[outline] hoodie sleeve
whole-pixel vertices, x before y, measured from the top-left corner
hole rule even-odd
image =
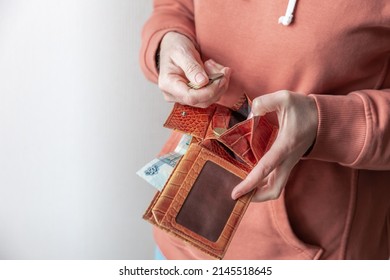
[[[390,89],[385,89],[381,90],[366,90],[356,91],[344,96],[320,95],[313,95],[317,105],[319,121],[316,141],[311,152],[306,158],[334,162],[354,168],[378,170],[390,170]]]
[[[158,72],[156,64],[156,53],[162,38],[168,31],[175,31],[185,35],[193,41],[196,47],[195,31],[193,11],[193,0],[154,0],[153,7],[153,12],[151,16],[145,24],[142,33],[142,44],[140,54],[140,65],[146,77],[151,81],[156,83],[158,79]]]

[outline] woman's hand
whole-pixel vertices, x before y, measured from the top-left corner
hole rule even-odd
[[[230,78],[231,70],[217,63],[210,59],[203,64],[199,54],[191,40],[185,36],[175,32],[168,32],[163,38],[160,45],[159,76],[158,84],[164,95],[165,100],[169,102],[176,102],[197,107],[206,107],[218,101],[223,93],[227,90]],[[224,77],[208,86],[208,75],[216,73],[223,73]],[[197,90],[195,90],[187,86],[188,81],[196,85],[205,86]]]
[[[279,197],[288,179],[290,172],[297,163],[314,142],[316,137],[318,118],[317,108],[314,99],[311,97],[284,90],[261,96],[253,100],[252,109],[253,115],[258,115],[262,116],[273,111],[277,114],[279,125],[279,131],[276,140],[268,151],[248,175],[240,184],[236,186],[232,192],[232,198],[236,199],[254,189],[257,190],[252,200],[257,202],[275,199]]]

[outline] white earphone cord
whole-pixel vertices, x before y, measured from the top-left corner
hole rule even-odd
[[[297,0],[289,0],[285,15],[280,17],[278,21],[279,24],[283,24],[285,26],[289,26],[293,19],[293,15]]]

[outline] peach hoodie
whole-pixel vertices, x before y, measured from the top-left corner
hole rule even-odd
[[[389,259],[390,221],[390,0],[367,1],[363,0],[297,1],[294,11],[292,24],[288,25],[278,24],[279,17],[285,14],[288,0],[267,1],[253,0],[154,0],[154,13],[144,26],[142,37],[143,41],[140,58],[142,68],[147,78],[156,83],[158,74],[155,64],[155,54],[162,36],[169,31],[176,31],[186,35],[195,43],[204,60],[210,58],[233,69],[230,89],[219,103],[230,106],[245,92],[250,98],[284,89],[307,95],[311,94],[315,98],[319,115],[317,138],[311,153],[299,162],[293,170],[282,196],[277,200],[261,203],[251,203],[235,235],[226,255],[226,259]],[[163,253],[169,259],[201,259],[209,257],[170,236],[155,229],[155,238]],[[169,144],[174,145],[174,135]]]

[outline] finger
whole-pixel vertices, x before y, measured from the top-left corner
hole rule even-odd
[[[176,52],[173,56],[174,63],[180,68],[181,68],[185,75],[188,80],[192,83],[199,86],[203,86],[207,84],[208,82],[208,76],[203,66],[200,61],[197,60],[194,55],[190,53]]]
[[[208,96],[212,94],[206,92],[202,92],[199,95],[199,91],[188,87],[187,83],[181,76],[175,75],[169,75],[170,77],[165,79],[165,81],[161,83],[160,88],[165,93],[164,97],[169,97],[165,99],[170,102],[175,102],[196,107],[201,107],[201,103],[203,102],[204,96]]]
[[[165,82],[160,82],[160,89],[163,91],[165,100],[169,102],[177,102],[191,106],[205,108],[219,100],[220,96],[218,92],[215,91],[215,86],[211,87],[207,87],[200,89],[196,90],[188,87],[185,81],[181,77],[177,76],[170,75],[171,77],[165,79]]]
[[[225,86],[229,83],[232,70],[229,68],[217,63],[214,60],[210,59],[204,63],[206,72],[210,75],[219,73],[223,73],[224,75],[221,79],[217,80],[218,86],[215,90],[221,92],[225,90]],[[214,86],[216,82],[213,82]],[[209,87],[213,89],[213,86]]]
[[[263,181],[272,171],[284,161],[289,157],[288,153],[282,140],[278,136],[268,152],[264,155],[253,169],[242,182],[235,187],[232,192],[232,198],[235,199],[249,192],[259,186],[259,182]]]
[[[227,89],[229,84],[231,71],[230,68],[225,67],[221,70],[218,70],[218,73],[223,73],[224,77],[214,82],[207,86],[197,90],[191,92],[191,94],[195,95],[198,103],[195,105],[198,107],[207,107],[212,104],[216,102],[220,99],[222,95]]]
[[[226,67],[222,65],[215,62],[214,60],[210,59],[206,61],[205,62],[204,64],[206,72],[210,75],[210,74],[221,73],[221,71]]]
[[[162,91],[164,95],[165,100],[169,102],[177,102],[179,103],[197,107],[207,107],[214,102],[219,99],[219,96],[215,93],[213,88],[207,87],[197,90],[188,87],[187,82],[183,78],[183,77],[177,74],[171,74],[164,76],[162,73],[159,78],[159,86]]]
[[[164,98],[166,102],[172,103],[175,102],[179,102],[179,100],[177,100],[177,98],[168,92],[164,91],[162,91],[163,95]]]
[[[251,111],[255,116],[257,115],[262,116],[266,114],[272,112],[277,111],[281,108],[280,107],[287,103],[290,97],[290,92],[285,90],[282,91],[279,91],[274,93],[266,94],[258,97],[253,100],[252,105]]]
[[[197,90],[188,87],[187,82],[182,76],[178,73],[173,72],[172,69],[161,69],[159,77],[159,86],[161,90],[165,93],[164,98],[169,102],[180,102],[180,103],[198,107],[207,107],[212,104],[218,101],[221,95],[227,88],[230,80],[231,69],[226,67],[225,66],[222,70],[218,70],[219,73],[223,73],[224,77],[219,80],[214,82],[210,85]]]
[[[261,202],[270,200],[274,200],[279,198],[287,182],[291,172],[293,166],[287,161],[285,161],[272,172],[269,176],[267,184],[263,187],[259,187],[256,191],[252,199],[253,202]]]
[[[178,73],[164,69],[161,69],[158,82],[159,88],[164,92],[168,93],[173,96],[175,96],[177,100],[181,100],[189,91],[189,88],[188,88],[186,79],[179,73]]]

